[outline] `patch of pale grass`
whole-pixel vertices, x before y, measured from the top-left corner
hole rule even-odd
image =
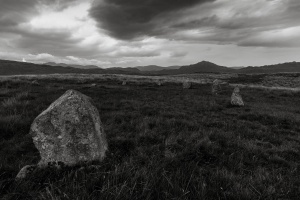
[[[17,106],[29,104],[28,103],[27,101],[24,102],[23,100],[27,98],[29,94],[28,90],[23,92],[17,93],[15,96],[5,99],[1,102],[2,107],[8,109],[12,109],[16,107]]]
[[[15,107],[15,106],[20,104],[20,102],[15,98],[17,97],[10,97],[12,98],[8,98],[2,101],[2,107],[5,108],[10,108]]]
[[[27,91],[22,91],[24,92],[17,93],[15,96],[16,99],[19,100],[25,99],[29,96],[29,92]]]

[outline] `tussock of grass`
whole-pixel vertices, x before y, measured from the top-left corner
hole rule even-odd
[[[286,95],[284,91],[274,91],[252,88],[242,88],[241,93],[246,104],[243,108],[230,106],[231,87],[225,86],[218,96],[211,95],[211,84],[201,85],[196,83],[193,89],[183,90],[180,83],[168,82],[159,88],[154,82],[137,77],[133,82],[128,80],[126,86],[122,86],[119,76],[105,75],[101,80],[92,76],[85,80],[80,76],[75,77],[67,76],[65,81],[62,77],[55,79],[51,76],[39,78],[40,86],[21,85],[7,89],[5,97],[1,99],[0,110],[0,161],[0,196],[4,199],[298,199],[300,182],[300,130],[299,93],[293,93]],[[107,136],[109,147],[107,158],[95,168],[82,168],[84,164],[59,170],[51,169],[38,169],[33,175],[18,183],[13,179],[24,165],[38,163],[39,155],[28,134],[31,123],[38,114],[45,109],[68,89],[75,89],[91,97],[99,111]],[[87,87],[91,82],[96,83],[97,87]],[[9,79],[1,88],[11,84]],[[139,78],[142,82],[136,85]],[[78,78],[82,79],[78,84]]]

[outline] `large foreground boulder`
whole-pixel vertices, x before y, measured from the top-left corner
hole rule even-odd
[[[231,104],[235,106],[244,106],[244,103],[240,94],[240,90],[239,87],[235,87],[231,97]]]
[[[34,120],[31,126],[30,134],[36,147],[40,153],[41,159],[38,165],[39,167],[48,165],[48,163],[61,162],[65,165],[71,166],[81,162],[92,161],[96,160],[100,161],[104,159],[108,147],[106,139],[97,109],[92,104],[89,97],[86,96],[75,90],[69,90],[54,102]]]

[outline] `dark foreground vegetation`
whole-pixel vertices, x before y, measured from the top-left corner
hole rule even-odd
[[[121,81],[105,80],[93,81],[98,85],[91,87],[89,83],[72,80],[64,81],[44,78],[37,83],[26,80],[11,81],[11,80],[0,81],[0,199],[76,199],[80,200],[87,199],[216,199],[300,199],[300,93],[288,91],[274,91],[258,89],[243,88],[241,91],[246,107],[231,107],[230,102],[231,88],[227,85],[218,97],[211,95],[211,85],[194,85],[193,89],[183,90],[181,84],[167,83],[160,87],[153,83],[132,83],[122,86]],[[38,163],[39,155],[28,133],[31,124],[35,117],[68,89],[75,89],[91,97],[99,111],[107,137],[110,150],[106,159],[95,168],[82,168],[78,166],[61,170],[51,169],[38,170],[30,177],[16,183],[14,179],[19,170],[25,165]]]

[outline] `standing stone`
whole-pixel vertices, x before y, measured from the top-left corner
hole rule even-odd
[[[162,86],[162,82],[161,81],[157,81],[157,85],[160,86]]]
[[[39,82],[37,80],[33,80],[31,83],[31,85],[38,86],[40,86]]]
[[[98,86],[94,83],[90,85],[92,86],[90,87],[94,87]]]
[[[187,82],[183,82],[183,89],[190,89],[192,85],[191,82],[185,81]]]
[[[108,147],[105,134],[100,119],[99,114],[95,106],[90,102],[90,98],[74,90],[69,90],[54,102],[34,120],[31,126],[30,134],[36,147],[40,153],[41,159],[37,166],[41,167],[46,166],[50,163],[57,162],[61,162],[67,165],[71,166],[83,161],[103,160]]]
[[[80,84],[87,84],[88,82],[88,81],[84,79],[81,79],[77,80],[77,83]]]
[[[126,80],[125,82],[124,80],[122,83],[123,86],[127,84]]]
[[[217,79],[215,79],[212,84],[212,94],[217,95],[221,90],[221,81]]]
[[[244,103],[241,96],[239,92],[240,92],[240,89],[237,87],[235,87],[231,97],[231,104],[235,106],[244,106]]]

